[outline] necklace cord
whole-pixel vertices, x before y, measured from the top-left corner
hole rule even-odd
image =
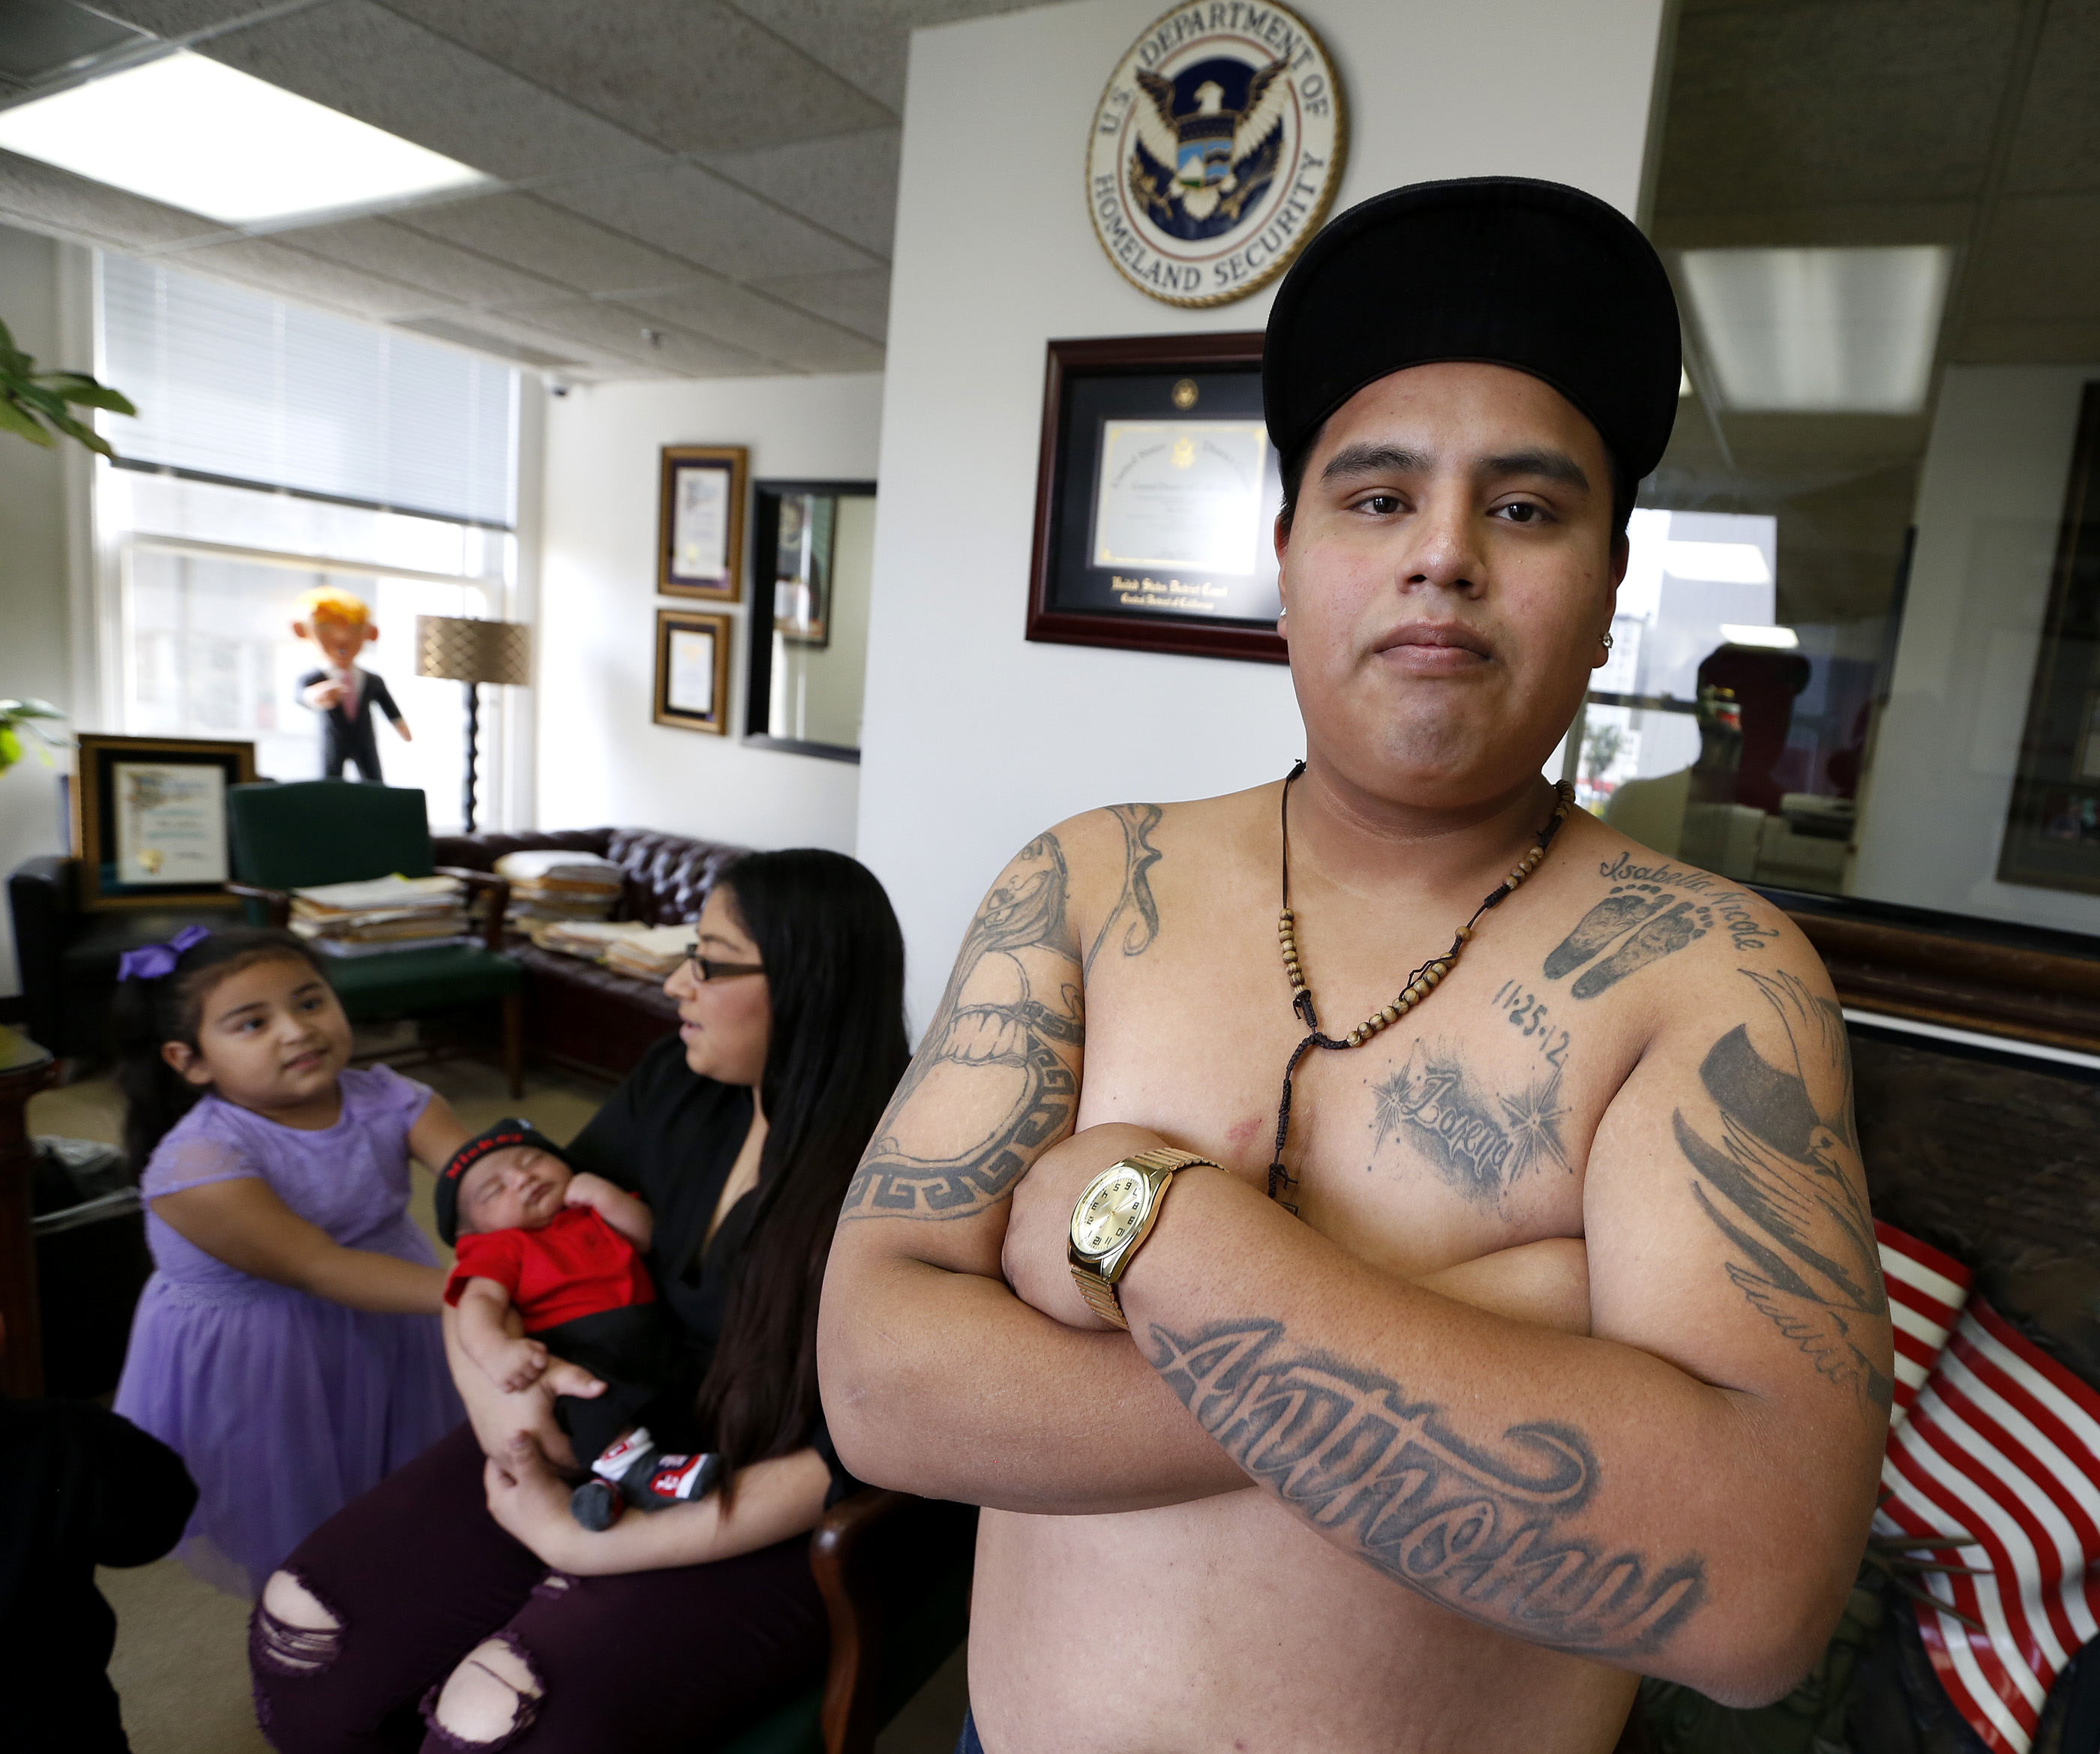
[[[1532,849],[1502,882],[1482,901],[1454,936],[1450,949],[1413,970],[1394,1002],[1370,1016],[1343,1040],[1330,1037],[1320,1029],[1311,989],[1304,981],[1295,936],[1295,913],[1290,905],[1288,804],[1291,787],[1307,768],[1301,758],[1285,778],[1280,801],[1281,902],[1278,932],[1286,975],[1292,986],[1292,1007],[1310,1031],[1289,1055],[1283,1075],[1272,1161],[1267,1174],[1268,1196],[1295,1217],[1299,1208],[1282,1194],[1298,1183],[1283,1165],[1296,1070],[1308,1050],[1345,1051],[1363,1044],[1422,1003],[1453,969],[1484,914],[1507,899],[1542,863],[1564,822],[1574,808],[1573,788],[1564,780],[1555,785],[1555,806]]]

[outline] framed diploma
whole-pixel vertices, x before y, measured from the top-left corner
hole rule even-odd
[[[667,609],[657,611],[653,721],[658,725],[726,735],[731,621],[729,616]]]
[[[2100,893],[2100,381],[2085,386],[2043,632],[1997,875],[2004,883]]]
[[[223,890],[232,872],[226,804],[228,787],[255,779],[253,743],[205,740],[135,738],[84,734],[77,738],[77,772],[72,791],[73,852],[79,862],[82,906],[86,910],[238,904]]]
[[[1279,610],[1272,529],[1282,499],[1280,467],[1263,423],[1260,377],[1262,336],[1256,333],[1053,342],[1048,346],[1027,632],[1028,639],[1282,662],[1287,649],[1274,629]]]
[[[741,600],[747,453],[743,447],[665,447],[662,452],[660,499],[659,591],[666,595],[704,597],[732,604]]]

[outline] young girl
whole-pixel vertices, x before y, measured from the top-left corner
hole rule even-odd
[[[410,1157],[441,1166],[468,1135],[441,1097],[387,1069],[350,1069],[351,1027],[319,962],[296,936],[283,932],[189,927],[169,943],[126,954],[115,1004],[128,1152],[148,1206],[148,1232],[157,1268],[140,1297],[116,1410],[182,1455],[201,1492],[179,1553],[201,1577],[250,1597],[307,1533],[461,1421],[436,1320],[444,1280],[431,1246],[407,1214]]]

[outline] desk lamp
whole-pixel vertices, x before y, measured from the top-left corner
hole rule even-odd
[[[465,756],[463,788],[463,813],[465,833],[475,832],[479,715],[478,689],[483,683],[516,686],[530,681],[530,629],[524,624],[467,618],[420,615],[417,618],[416,672],[418,676],[462,682],[465,693]]]

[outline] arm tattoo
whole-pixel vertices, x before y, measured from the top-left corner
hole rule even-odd
[[[1188,1339],[1154,1325],[1149,1335],[1152,1364],[1205,1430],[1253,1479],[1300,1517],[1409,1589],[1467,1617],[1531,1642],[1589,1657],[1623,1658],[1657,1650],[1702,1602],[1704,1564],[1695,1556],[1665,1566],[1630,1551],[1611,1552],[1580,1531],[1580,1518],[1598,1487],[1599,1464],[1583,1434],[1564,1424],[1533,1423],[1509,1426],[1498,1444],[1479,1448],[1453,1430],[1436,1404],[1408,1401],[1396,1382],[1317,1353],[1294,1353],[1280,1322],[1249,1318],[1212,1324]]]
[[[1069,1131],[1078,1100],[1077,1054],[1083,1039],[1083,1007],[1075,944],[1066,913],[1069,879],[1061,846],[1054,835],[1044,834],[1010,862],[969,928],[935,1017],[849,1188],[840,1217],[901,1216],[933,1219],[970,1217],[1004,1197],[1039,1151]],[[942,1117],[960,1111],[965,1118],[951,1125]]]
[[[1159,917],[1149,880],[1148,871],[1163,857],[1146,839],[1164,814],[1158,804],[1127,804],[1112,807],[1110,813],[1123,831],[1127,861],[1123,887],[1115,905],[1110,910],[1085,958],[1084,970],[1088,975],[1115,924],[1127,914],[1135,914],[1121,940],[1122,954],[1127,958],[1140,955],[1149,947],[1159,930]]]
[[[1785,971],[1771,976],[1743,969],[1780,1019],[1790,1046],[1790,1064],[1776,1067],[1762,1058],[1740,1025],[1718,1041],[1701,1064],[1701,1082],[1721,1113],[1721,1142],[1711,1143],[1679,1112],[1673,1119],[1677,1142],[1695,1172],[1692,1192],[1701,1209],[1735,1247],[1726,1271],[1743,1294],[1814,1363],[1817,1373],[1855,1396],[1864,1416],[1890,1408],[1892,1386],[1868,1352],[1888,1312],[1852,1117],[1851,1071],[1841,1010]]]

